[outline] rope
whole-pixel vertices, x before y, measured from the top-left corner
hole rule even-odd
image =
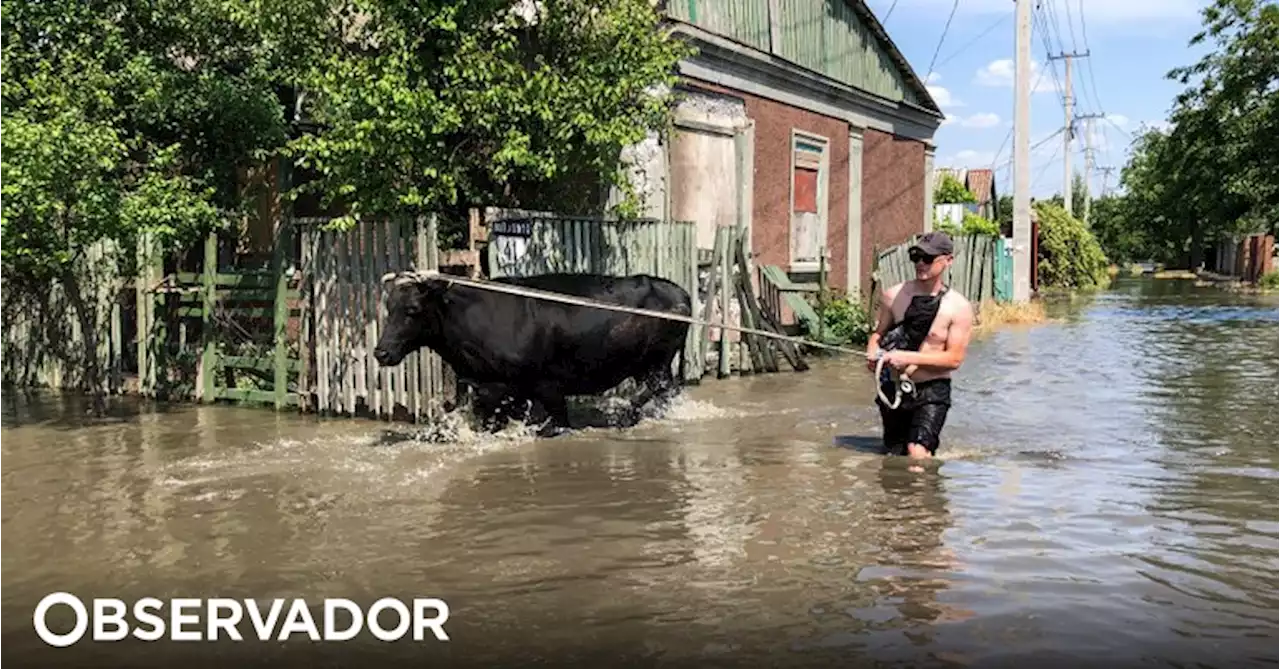
[[[876,384],[876,390],[879,397],[889,409],[896,409],[900,406],[903,393],[914,393],[914,384],[905,374],[900,377],[900,382],[894,385],[895,391],[894,399],[890,401],[883,391],[883,386],[881,380],[883,373],[883,368],[885,361],[884,351],[882,350],[877,353],[877,360],[875,372]]]
[[[720,324],[666,312],[608,304],[561,294],[491,281],[478,281],[454,275],[444,274],[435,271],[415,272],[417,277],[443,281],[491,291],[564,303],[573,305],[645,316],[688,323],[694,325],[730,330],[790,342],[795,344],[827,349],[850,354],[865,356],[865,352],[845,347],[802,339],[768,331],[725,324]],[[389,274],[383,277],[384,282],[394,278],[396,274]]]

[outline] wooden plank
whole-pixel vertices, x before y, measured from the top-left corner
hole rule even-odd
[[[286,266],[286,251],[291,245],[291,231],[286,219],[281,221],[276,238],[273,266],[273,270],[276,276],[276,293],[274,315],[274,383],[275,404],[277,411],[285,406],[285,397],[288,392],[288,380],[289,364],[287,343],[287,327],[290,314],[288,299],[288,277],[285,272]]]
[[[268,289],[229,289],[215,290],[214,295],[216,300],[222,303],[237,302],[274,302],[277,296],[277,287],[273,285]],[[178,293],[179,302],[185,304],[199,304],[203,302],[203,292],[188,293]],[[301,290],[285,288],[285,298],[291,300],[301,298]]]
[[[379,326],[379,310],[381,286],[377,283],[385,272],[379,272],[382,268],[378,262],[376,250],[378,246],[377,225],[368,225],[362,252],[363,265],[365,269],[364,292],[365,301],[362,306],[361,316],[364,321],[364,340],[367,351],[376,346]],[[364,392],[369,410],[375,418],[382,416],[382,394],[380,386],[379,369],[373,356],[366,354],[364,360]]]
[[[405,405],[411,421],[417,422],[420,410],[419,383],[423,351],[419,350],[406,359],[405,382]],[[409,220],[399,221],[393,228],[398,236],[398,247],[401,251],[401,266],[408,268],[413,266],[413,257],[412,252],[416,245],[416,236],[412,231],[417,222]]]
[[[275,392],[244,388],[234,388],[216,387],[213,392],[214,399],[223,400],[229,400],[241,402],[251,402],[267,404],[273,404],[277,402]],[[298,402],[298,393],[286,393],[284,397],[279,401],[282,406],[296,406]]]
[[[361,397],[369,411],[373,411],[373,401],[370,391],[370,380],[369,329],[368,306],[371,296],[368,259],[372,227],[361,223],[357,229],[357,234],[351,235],[353,244],[351,251],[352,295],[351,312],[347,326],[352,330],[353,346],[351,350],[353,373],[353,394],[356,399],[352,405],[352,412]]]
[[[237,369],[257,371],[263,373],[274,373],[276,363],[274,355],[265,356],[224,356],[219,359],[218,366],[223,369]],[[286,358],[284,367],[287,372],[298,372],[302,366],[302,361]]]
[[[719,227],[716,231],[716,247],[721,256],[719,263],[720,277],[718,284],[720,292],[720,321],[722,325],[730,325],[730,301],[732,293],[732,268],[729,261],[729,246],[731,242],[731,229],[724,227]],[[726,378],[730,371],[728,330],[720,329],[718,372],[718,378]]]
[[[215,273],[213,280],[217,287],[273,289],[275,284],[273,274],[269,271],[248,271],[241,273]],[[175,276],[179,285],[195,284],[202,285],[205,280],[204,272],[197,273],[193,272],[177,272]]]
[[[311,380],[313,343],[312,332],[314,312],[313,305],[313,292],[310,287],[314,279],[314,257],[313,250],[314,236],[311,229],[297,227],[296,222],[290,219],[291,225],[295,226],[295,234],[301,235],[300,254],[298,269],[301,274],[299,284],[301,311],[299,327],[299,358],[298,383],[299,407],[304,411],[312,410],[312,387]]]
[[[336,365],[334,352],[336,347],[335,311],[337,307],[335,274],[337,233],[332,231],[325,231],[320,250],[323,257],[323,279],[320,308],[317,313],[323,318],[324,328],[323,338],[324,352],[324,363],[320,370],[323,375],[324,409],[326,414],[336,413]]]
[[[334,274],[335,296],[333,327],[335,335],[335,345],[332,353],[334,358],[335,370],[335,408],[338,413],[345,416],[351,414],[352,371],[350,363],[351,339],[350,332],[351,306],[351,262],[352,230],[347,230],[335,235],[335,269]]]
[[[202,350],[198,385],[200,389],[197,395],[197,401],[211,401],[214,390],[214,377],[216,362],[216,343],[217,337],[214,331],[213,315],[215,307],[214,286],[214,278],[217,268],[217,239],[216,232],[210,232],[205,239],[203,277],[202,287],[204,296],[202,318]]]

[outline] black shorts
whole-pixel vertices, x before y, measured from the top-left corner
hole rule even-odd
[[[907,455],[907,444],[914,443],[927,449],[931,453],[935,455],[940,443],[940,437],[951,403],[951,379],[943,378],[926,381],[916,384],[914,394],[903,394],[898,409],[888,409],[877,394],[876,402],[882,417],[886,454]],[[895,397],[894,384],[882,385],[883,394],[891,400]]]

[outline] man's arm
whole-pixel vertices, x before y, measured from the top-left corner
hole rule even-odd
[[[875,317],[867,345],[867,355],[873,355],[879,348],[879,343],[884,334],[890,329],[893,320],[892,303],[896,295],[896,286],[885,290],[880,293]]]
[[[950,325],[944,350],[926,353],[908,351],[894,352],[895,358],[906,366],[926,367],[939,370],[956,370],[961,366],[965,358],[973,327],[973,313],[971,305],[966,301],[955,309],[956,313]]]

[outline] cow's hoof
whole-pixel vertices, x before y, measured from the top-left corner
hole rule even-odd
[[[541,438],[554,438],[565,434],[571,431],[570,427],[548,424],[540,428],[537,434]]]

